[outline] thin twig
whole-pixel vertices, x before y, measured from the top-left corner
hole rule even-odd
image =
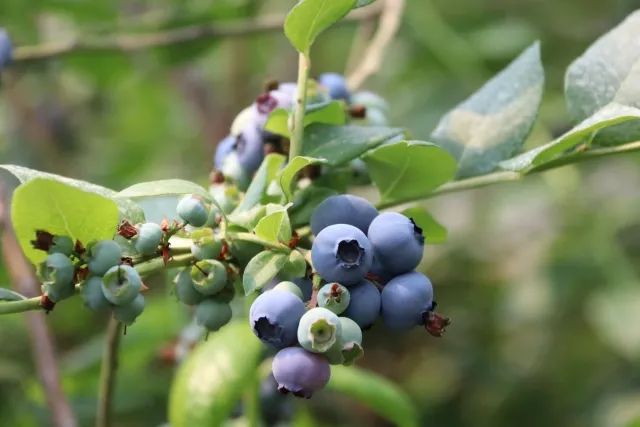
[[[100,37],[92,37],[88,35],[79,36],[67,41],[45,43],[40,45],[16,47],[13,58],[15,64],[46,60],[75,53],[96,53],[110,51],[129,53],[152,48],[164,47],[178,44],[229,37],[247,36],[261,33],[278,32],[282,31],[285,16],[279,15],[272,15],[255,18],[240,20],[236,22],[193,25],[168,30],[137,34],[116,34]],[[337,24],[351,23],[370,19],[381,13],[381,8],[376,5],[355,10]]]
[[[101,369],[98,397],[98,405],[96,419],[96,427],[111,427],[111,412],[116,376],[118,361],[118,355],[120,340],[122,333],[122,324],[112,317],[109,321],[106,333],[102,364]]]
[[[376,33],[372,39],[364,54],[363,58],[359,65],[348,77],[347,81],[350,89],[355,90],[362,86],[366,79],[377,72],[381,66],[385,51],[399,29],[403,12],[405,8],[405,0],[384,0],[382,11],[380,15],[378,28]]]
[[[76,427],[78,424],[64,393],[61,385],[59,371],[55,355],[55,346],[44,313],[33,312],[26,315],[27,324],[36,371],[40,379],[47,402],[51,412],[51,424],[56,427]],[[19,308],[24,309],[27,305],[30,310],[40,310],[39,284],[34,275],[31,267],[24,256],[10,224],[8,206],[4,189],[0,187],[0,227],[3,231],[1,239],[3,260],[16,291],[30,298],[22,301],[3,303],[3,308]]]

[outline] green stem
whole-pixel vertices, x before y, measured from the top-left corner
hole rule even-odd
[[[25,300],[12,301],[0,302],[0,314],[10,314],[42,309],[43,308],[40,304],[41,300],[41,297],[33,297],[35,298],[23,299]]]
[[[454,181],[446,184],[426,195],[415,196],[393,201],[379,203],[376,208],[381,209],[391,208],[402,204],[431,198],[450,193],[480,188],[495,184],[518,181],[528,175],[538,173],[583,161],[590,160],[612,155],[631,152],[640,151],[640,141],[637,141],[613,147],[608,147],[592,149],[582,152],[578,152],[566,155],[533,168],[522,172],[503,171],[499,171],[480,176]]]
[[[122,327],[122,323],[113,318],[109,319],[105,340],[105,344],[102,361],[98,395],[98,405],[96,417],[96,427],[107,427],[111,426],[111,412],[118,361],[118,354]]]
[[[149,260],[135,265],[135,267],[139,274],[143,277],[165,268],[171,268],[185,266],[189,265],[194,259],[193,255],[190,252],[185,254],[175,255],[169,260],[165,266],[164,260],[160,257]]]
[[[258,244],[270,249],[283,252],[290,252],[291,250],[288,246],[281,243],[271,242],[260,238],[254,234],[246,232],[230,232],[226,234],[226,238],[230,240],[239,240]]]
[[[295,108],[293,114],[293,120],[290,125],[290,130],[291,136],[289,154],[290,161],[301,153],[304,134],[304,118],[306,106],[307,90],[307,82],[309,77],[310,67],[310,58],[306,55],[300,52],[299,57],[297,88],[297,96]]]

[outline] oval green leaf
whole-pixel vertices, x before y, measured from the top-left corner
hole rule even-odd
[[[285,264],[288,258],[288,254],[269,251],[268,250],[259,253],[250,260],[245,269],[243,276],[243,286],[246,296],[257,290],[261,289],[275,277]]]
[[[211,201],[211,196],[206,189],[199,185],[189,181],[178,179],[167,179],[140,183],[133,185],[124,189],[117,194],[117,197],[135,199],[137,198],[163,196],[176,196],[188,194],[193,194],[203,198],[205,201]]]
[[[415,407],[408,396],[392,382],[382,377],[367,371],[351,366],[347,367],[338,365],[332,367],[331,378],[328,384],[327,389],[350,397],[367,406],[373,411],[388,420],[395,425],[402,427],[414,427],[419,425],[417,412]]]
[[[284,155],[272,153],[266,156],[261,165],[255,174],[242,202],[234,211],[234,214],[246,211],[261,203],[266,203],[270,201],[267,194],[267,190],[272,181],[276,178],[279,171],[286,159]]]
[[[288,243],[291,239],[292,231],[288,215],[286,210],[282,209],[271,213],[259,220],[254,230],[255,234],[259,237],[270,242]]]
[[[426,210],[420,206],[414,206],[403,211],[402,213],[413,220],[422,230],[427,244],[439,244],[444,243],[447,239],[448,233],[446,228],[441,224]]]
[[[169,409],[169,421],[172,427],[205,427],[221,425],[228,419],[244,391],[253,379],[262,354],[262,346],[244,322],[235,321],[227,325],[200,344],[178,370],[170,392]]]
[[[305,167],[314,164],[323,163],[327,162],[324,159],[314,158],[313,157],[297,156],[289,162],[281,172],[280,177],[280,184],[287,201],[291,200],[293,197],[293,186],[296,175]]]

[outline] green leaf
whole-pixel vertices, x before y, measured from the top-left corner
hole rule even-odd
[[[26,183],[37,178],[44,178],[60,182],[66,185],[77,188],[83,191],[97,194],[114,200],[117,204],[121,219],[127,219],[133,223],[144,222],[144,212],[137,204],[130,200],[125,198],[118,198],[116,192],[110,189],[84,181],[69,178],[58,175],[40,171],[16,165],[0,165],[0,169],[7,171],[22,184]]]
[[[353,159],[393,138],[403,134],[403,130],[398,128],[350,126],[336,126],[321,124],[311,124],[305,131],[302,150],[302,154],[309,157],[325,159],[331,165],[339,165]]]
[[[427,244],[439,244],[444,243],[447,239],[448,234],[447,229],[434,218],[430,213],[420,206],[414,206],[403,211],[402,213],[413,220],[422,230]]]
[[[344,103],[337,101],[330,101],[330,102],[307,106],[304,119],[304,126],[306,127],[314,123],[321,123],[335,125],[344,125],[346,122],[346,116]],[[270,114],[265,125],[265,130],[289,138],[290,132],[288,127],[289,113],[287,110],[278,108]]]
[[[234,213],[242,212],[247,210],[262,202],[266,202],[266,193],[270,183],[275,179],[281,167],[284,163],[286,159],[284,155],[272,153],[266,156],[258,170],[255,174],[242,202],[235,210]]]
[[[377,0],[357,0],[356,4],[354,7],[354,8],[358,8],[366,6],[372,3]]]
[[[568,67],[565,78],[565,96],[570,113],[578,120],[584,120],[611,102],[640,108],[640,89],[637,84],[640,74],[640,44],[636,42],[640,37],[640,10],[631,14],[619,25],[601,37]]]
[[[20,185],[14,192],[11,209],[12,222],[20,245],[26,256],[35,264],[39,263],[46,258],[46,252],[34,249],[29,241],[34,239],[36,230],[45,230],[55,235],[65,235],[81,241],[85,245],[94,240],[111,239],[116,231],[119,218],[117,205],[113,200],[92,192],[85,191],[57,180],[42,178],[35,178],[24,184]]]
[[[539,43],[535,42],[506,68],[489,81],[478,91],[442,118],[431,136],[432,140],[447,149],[458,161],[458,177],[466,177],[488,173],[496,168],[499,162],[512,156],[520,150],[530,132],[537,115],[542,97],[544,81],[544,72],[541,64]]]
[[[170,392],[169,403],[169,421],[172,427],[204,427],[222,425],[230,416],[244,391],[250,384],[260,361],[262,346],[244,322],[236,321],[227,325],[200,344],[178,370]]]
[[[211,201],[211,196],[206,189],[199,185],[189,181],[178,179],[169,179],[165,180],[161,180],[139,183],[126,188],[118,193],[116,197],[134,199],[144,197],[167,196],[178,196],[188,194],[193,194],[198,196],[207,201]]]
[[[25,296],[6,288],[0,288],[0,301],[18,301],[26,299],[26,297]]]
[[[455,161],[449,153],[435,144],[419,141],[403,141],[382,146],[370,152],[364,157],[371,179],[379,190],[381,195],[380,202],[384,204],[415,199],[428,194],[436,188],[452,179],[455,173],[456,167]]]
[[[263,217],[256,225],[254,231],[257,236],[270,242],[275,242],[288,243],[291,239],[292,235],[292,231],[288,215],[285,209],[281,209],[281,210],[273,212]]]
[[[296,193],[295,197],[293,201],[293,206],[289,209],[291,222],[294,227],[298,227],[309,223],[312,214],[315,209],[322,201],[331,196],[339,193],[335,189],[328,188],[312,185]]]
[[[287,280],[291,280],[296,278],[300,278],[305,276],[307,269],[307,264],[304,255],[297,250],[292,250],[285,264],[282,269],[278,274],[280,279]]]
[[[295,48],[303,54],[308,55],[309,51],[317,36],[326,29],[346,15],[355,6],[356,0],[301,0],[292,9],[287,16],[285,21],[284,28],[285,34]]]
[[[266,205],[256,205],[248,210],[239,212],[235,212],[229,215],[228,219],[232,224],[237,225],[247,230],[253,230],[258,223],[266,214]]]
[[[280,184],[287,201],[292,199],[293,195],[293,186],[296,175],[305,167],[314,164],[325,163],[324,159],[300,156],[297,156],[290,161],[280,173]]]
[[[535,148],[511,159],[501,162],[500,167],[505,170],[527,172],[534,167],[539,166],[562,155],[562,153],[582,143],[589,143],[595,133],[599,130],[604,129],[626,122],[633,120],[640,119],[640,109],[612,103],[607,105],[592,116],[582,122],[566,133],[555,140],[544,145]]]
[[[353,366],[339,366],[332,366],[331,378],[328,384],[327,389],[347,396],[365,405],[378,414],[399,427],[415,427],[419,425],[418,415],[415,407],[408,396],[392,382],[380,376]]]
[[[243,287],[246,295],[261,289],[272,280],[283,267],[288,258],[288,254],[273,252],[268,250],[259,253],[249,261],[243,275]]]

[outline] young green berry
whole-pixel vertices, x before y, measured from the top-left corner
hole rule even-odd
[[[277,276],[284,280],[291,280],[304,277],[306,273],[307,269],[307,263],[303,255],[297,250],[293,250],[290,254],[287,260]]]
[[[295,295],[302,300],[303,296],[301,289],[295,283],[288,281],[284,281],[279,283],[272,288],[274,289],[272,290],[289,292]]]
[[[191,269],[191,277],[193,281],[195,289],[203,295],[213,295],[221,291],[224,287],[227,281],[227,272],[224,264],[216,260],[203,260],[197,262]]]
[[[205,225],[209,216],[209,209],[205,203],[203,202],[201,198],[192,194],[182,198],[179,202],[176,209],[179,216],[190,225],[196,227],[201,227]]]
[[[73,281],[75,268],[72,262],[67,256],[60,253],[54,253],[47,256],[46,260],[40,265],[39,274],[43,284],[43,290],[53,302],[58,302],[74,294],[74,286]]]
[[[220,256],[222,248],[222,241],[216,238],[211,233],[211,235],[199,237],[200,236],[192,236],[193,239],[193,243],[191,247],[191,252],[195,259],[199,260],[212,259],[216,259]],[[202,230],[208,230],[207,228]]]
[[[319,290],[317,298],[318,304],[321,307],[328,309],[336,314],[340,314],[348,307],[350,300],[350,294],[347,288],[337,283],[330,283],[325,285]]]
[[[176,295],[179,300],[185,304],[189,305],[193,305],[197,304],[203,300],[205,296],[196,290],[191,275],[191,270],[184,268],[176,275],[175,280],[174,279]]]
[[[120,247],[114,240],[104,240],[96,243],[89,247],[89,254],[90,258],[88,264],[89,271],[95,275],[103,275],[112,267],[120,263],[122,256],[122,252]]]
[[[326,358],[321,355],[309,352],[299,347],[289,347],[279,351],[274,358],[272,364],[272,370],[274,377],[278,384],[278,390],[282,393],[286,393],[290,392],[299,397],[309,398],[317,391],[325,387],[329,380],[331,372],[329,364]]]
[[[317,353],[322,353],[327,351],[340,339],[341,331],[341,324],[338,316],[334,313],[324,308],[316,307],[306,312],[300,320],[297,332],[298,340],[301,346],[309,351]]]
[[[153,255],[157,253],[159,244],[160,244],[163,234],[162,228],[158,224],[149,222],[141,225],[137,235],[134,239],[135,240],[134,244],[137,251],[144,255]]]
[[[110,307],[110,303],[106,298],[102,290],[102,277],[97,276],[93,276],[84,281],[81,288],[81,296],[84,302],[85,306],[94,311],[100,311]]]
[[[67,256],[71,255],[74,249],[75,245],[73,241],[70,237],[66,236],[54,236],[52,241],[52,245],[50,247],[48,252],[51,254],[54,253],[60,253]]]
[[[232,312],[229,304],[217,300],[213,298],[208,298],[198,304],[195,311],[195,319],[198,324],[205,327],[209,331],[216,331],[229,322],[232,316]]]
[[[104,295],[109,302],[116,305],[126,305],[133,301],[138,296],[142,286],[142,281],[137,271],[132,267],[128,265],[119,265],[110,268],[103,277],[102,282],[102,288]]]
[[[113,310],[113,314],[115,319],[128,326],[132,325],[140,314],[143,312],[145,305],[145,301],[144,297],[139,293],[133,300],[126,304],[122,305],[118,305],[114,306]]]
[[[362,346],[362,331],[356,322],[346,317],[339,317],[342,329],[340,340],[336,342],[326,354],[328,359],[331,364],[337,364],[352,365],[356,360],[362,356],[364,352]]]

